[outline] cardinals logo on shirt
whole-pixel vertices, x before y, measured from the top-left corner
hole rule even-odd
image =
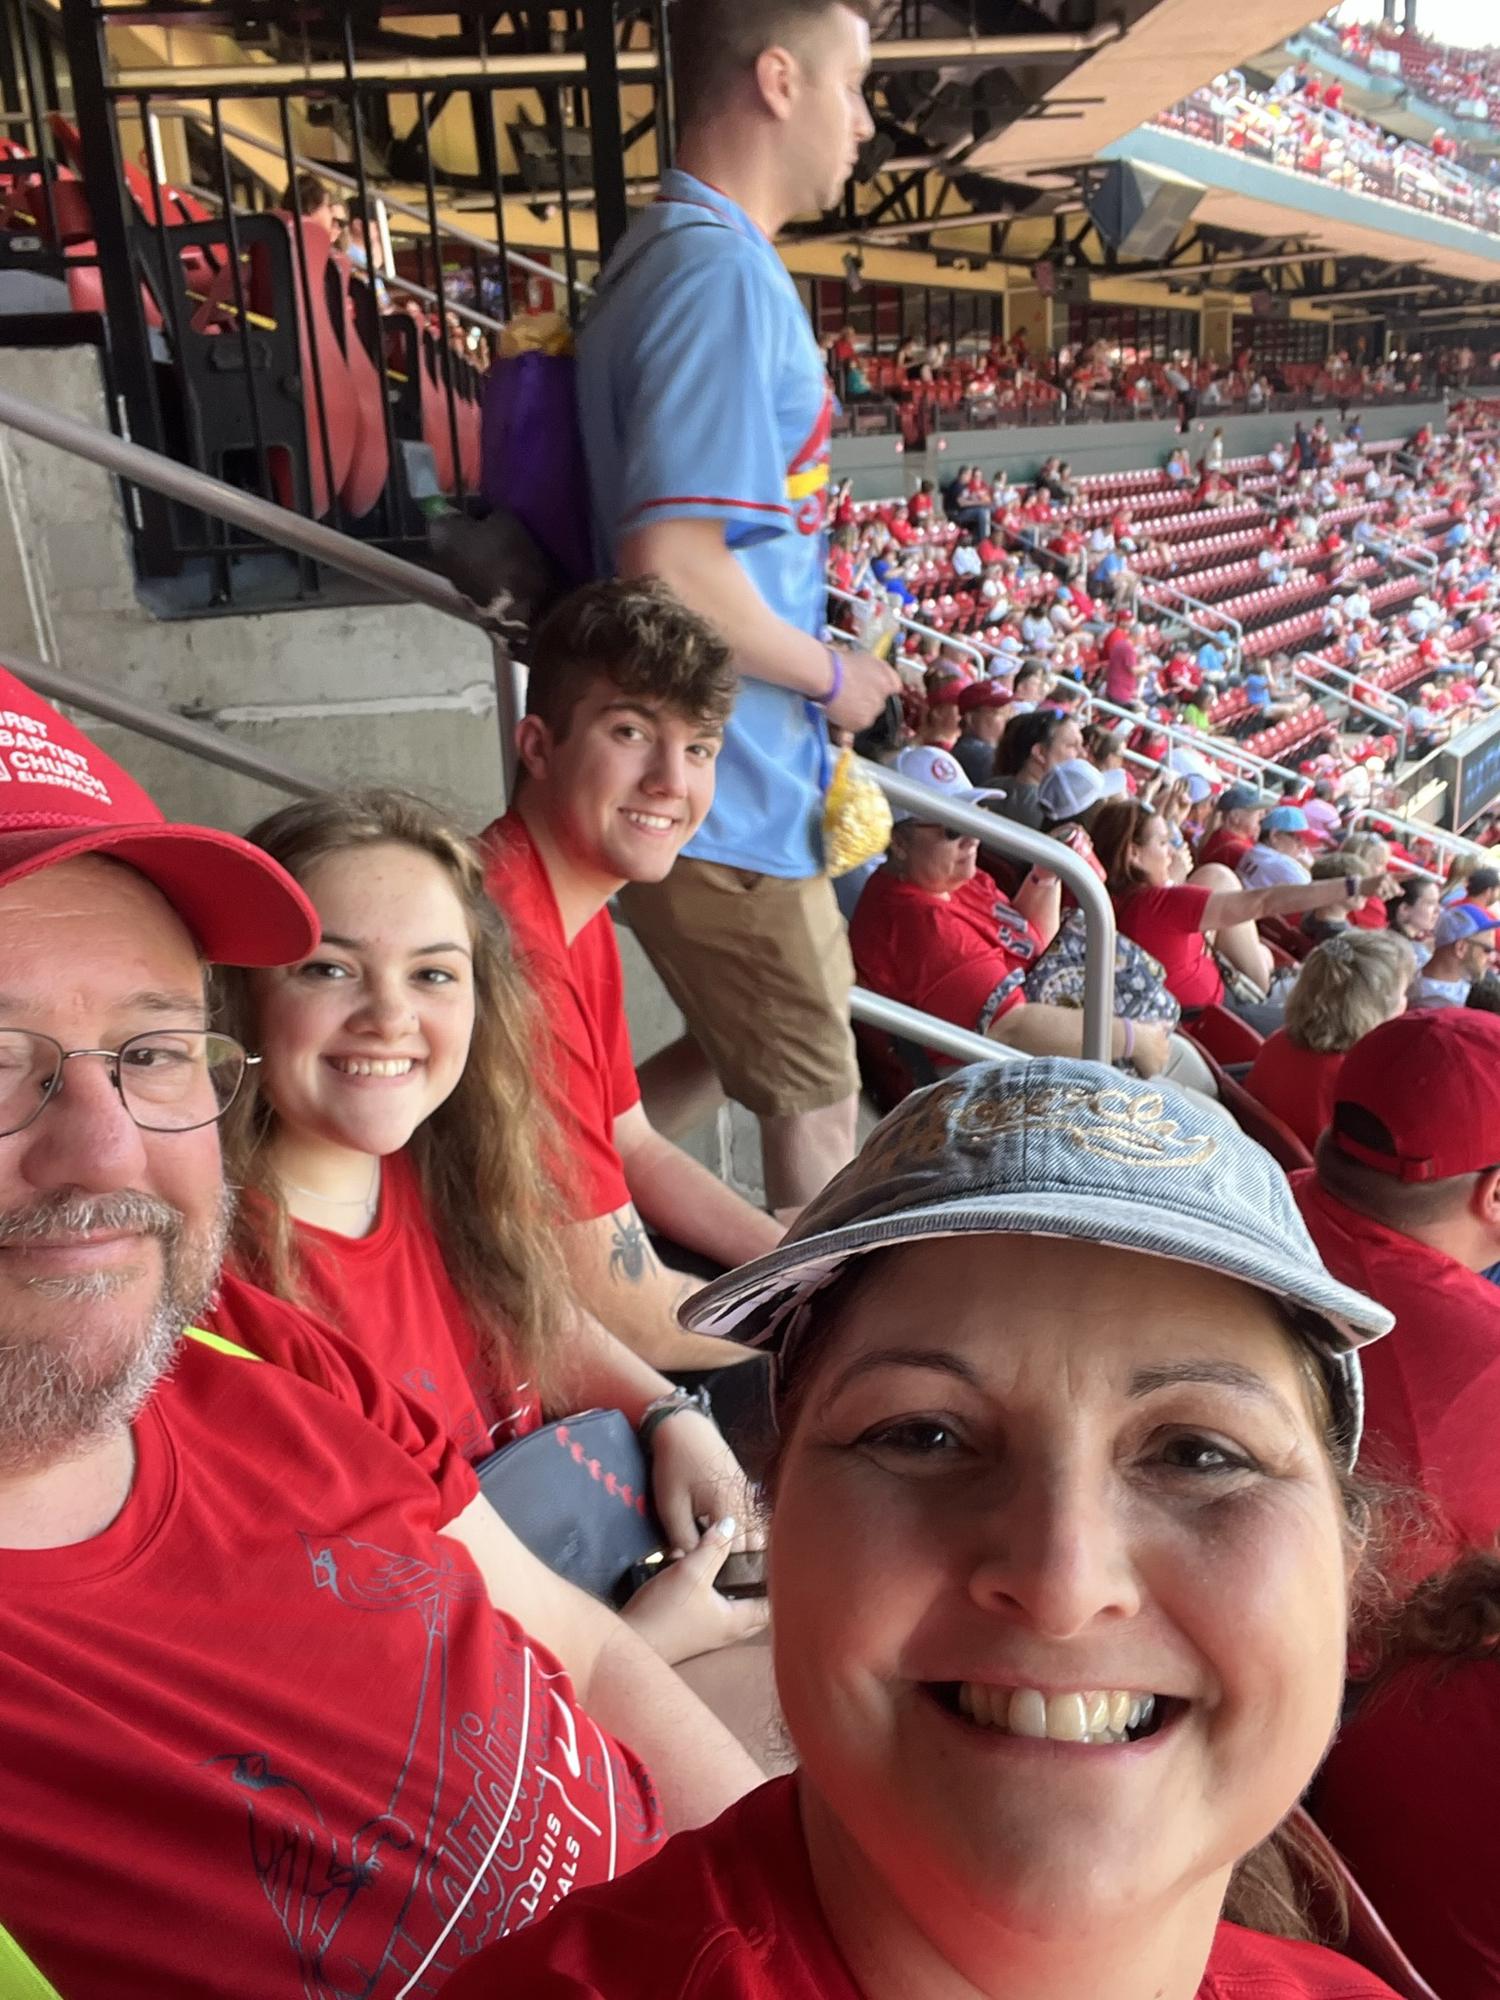
[[[830,478],[829,467],[833,398],[831,391],[826,385],[818,418],[811,433],[794,455],[787,469],[785,491],[791,506],[794,523],[799,533],[809,536],[822,532],[826,521]]]

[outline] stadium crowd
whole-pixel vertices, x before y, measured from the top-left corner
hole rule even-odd
[[[1392,454],[1314,425],[1261,464],[1223,453],[1098,487],[1053,462],[1022,484],[978,471],[873,507],[829,486],[830,385],[773,237],[790,217],[834,202],[865,139],[871,5],[853,0],[729,0],[685,12],[675,35],[678,159],[616,253],[579,344],[577,390],[594,528],[614,574],[563,595],[531,634],[515,793],[483,831],[388,787],[293,804],[239,836],[167,820],[127,772],[10,673],[0,674],[0,1679],[0,1982],[36,2000],[409,2000],[949,2000],[1480,2000],[1500,1976],[1496,1833],[1481,1775],[1500,1742],[1500,1026],[1493,1003],[1500,868],[1362,814],[1445,727],[1496,702],[1495,442],[1482,408]],[[1045,864],[1020,874],[935,816],[958,801],[1067,844],[1100,878],[1118,917],[1110,1064],[1081,1057],[1086,926]],[[610,905],[617,900],[688,1024],[685,1039],[636,1073]],[[850,1033],[854,975],[995,1043],[983,1064]],[[766,1204],[742,1199],[673,1140],[726,1095],[759,1121]],[[933,799],[882,817],[829,824],[854,743]],[[1321,676],[1339,651],[1371,698],[1360,710]],[[1271,793],[1251,745],[1303,760]],[[860,1143],[860,1075],[890,1111]]]

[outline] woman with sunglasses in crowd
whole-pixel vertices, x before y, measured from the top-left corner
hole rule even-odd
[[[492,1948],[448,1986],[453,2000],[1096,2000],[1391,2000],[1380,1977],[1306,1939],[1299,1844],[1283,1828],[1324,1754],[1340,1714],[1350,1601],[1360,1592],[1370,1506],[1353,1473],[1362,1411],[1357,1346],[1390,1328],[1384,1309],[1335,1283],[1318,1260],[1278,1168],[1217,1108],[1185,1093],[1071,1060],[975,1066],[906,1100],[805,1213],[777,1251],[713,1283],[684,1309],[686,1323],[773,1350],[779,1447],[769,1482],[772,1627],[779,1693],[801,1764],[611,1887],[582,1891],[534,1930]]]

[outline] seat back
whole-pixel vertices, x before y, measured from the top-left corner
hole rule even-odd
[[[1437,1994],[1406,1955],[1336,1849],[1304,1809],[1297,1806],[1286,1824],[1294,1839],[1285,1846],[1314,1923],[1322,1937],[1338,1940],[1342,1954],[1385,1982],[1401,2000],[1438,2000]]]
[[[1255,1029],[1218,1003],[1205,1007],[1183,1024],[1183,1030],[1206,1053],[1222,1064],[1253,1060],[1264,1039]]]

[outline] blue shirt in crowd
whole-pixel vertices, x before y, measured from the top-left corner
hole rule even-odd
[[[824,617],[832,392],[803,302],[771,242],[735,202],[693,177],[675,169],[662,176],[660,197],[634,220],[610,261],[579,339],[578,396],[596,539],[603,566],[612,571],[621,538],[646,524],[677,519],[713,520],[772,610],[802,631],[820,636]],[[822,869],[821,803],[828,769],[827,733],[821,711],[793,691],[748,678],[742,682],[719,761],[715,805],[686,852],[694,857],[781,877],[805,877]]]

